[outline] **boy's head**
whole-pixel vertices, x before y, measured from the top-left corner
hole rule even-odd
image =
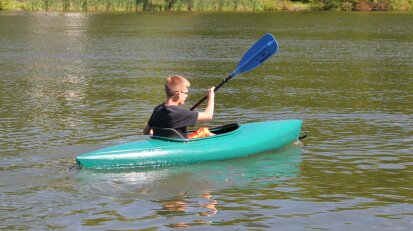
[[[190,84],[188,80],[181,76],[176,75],[172,75],[167,78],[165,85],[165,91],[167,98],[170,98],[174,96],[178,93],[179,94],[183,94],[187,95],[188,93],[188,89],[190,86]]]

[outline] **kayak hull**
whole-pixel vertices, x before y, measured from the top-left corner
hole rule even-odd
[[[123,168],[150,167],[196,163],[202,162],[223,160],[242,157],[280,148],[298,140],[302,124],[302,120],[282,120],[278,121],[269,121],[241,124],[236,130],[221,134],[204,138],[194,139],[180,139],[153,137],[150,139],[137,141],[113,146],[94,151],[77,156],[76,160],[79,165],[86,168],[100,169]]]

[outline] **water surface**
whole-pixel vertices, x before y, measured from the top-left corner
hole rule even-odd
[[[413,230],[413,159],[412,155],[413,137],[413,77],[413,14],[401,13],[292,12],[264,13],[122,13],[105,14],[0,12],[0,193],[0,228],[7,230],[121,230],[132,229],[163,230],[182,227],[198,230],[228,230],[232,229],[285,230]],[[280,150],[240,159],[150,170],[97,171],[71,168],[78,154],[115,144],[144,139],[141,133],[154,106],[164,101],[163,82],[169,74],[182,74],[192,82],[187,107],[191,106],[202,97],[205,88],[216,85],[236,67],[238,61],[255,40],[268,32],[274,34],[280,45],[279,53],[256,70],[238,76],[217,93],[214,121],[198,125],[216,126],[228,123],[286,119],[302,119],[309,136],[302,144],[292,145]]]

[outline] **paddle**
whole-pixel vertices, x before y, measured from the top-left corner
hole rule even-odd
[[[273,35],[268,33],[261,38],[246,52],[240,61],[236,69],[218,85],[215,88],[214,92],[218,91],[220,87],[226,83],[238,74],[240,74],[251,70],[257,67],[266,61],[270,57],[276,53],[278,49],[278,44]],[[198,107],[201,103],[207,99],[207,96],[204,96],[203,98],[190,108],[191,111]]]

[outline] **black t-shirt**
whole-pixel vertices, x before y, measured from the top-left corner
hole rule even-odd
[[[164,103],[159,105],[154,109],[152,114],[149,120],[148,125],[153,128],[153,127],[164,128],[172,128],[176,130],[186,137],[186,132],[187,126],[195,126],[198,116],[198,112],[196,112],[181,108],[177,106],[166,106]]]

